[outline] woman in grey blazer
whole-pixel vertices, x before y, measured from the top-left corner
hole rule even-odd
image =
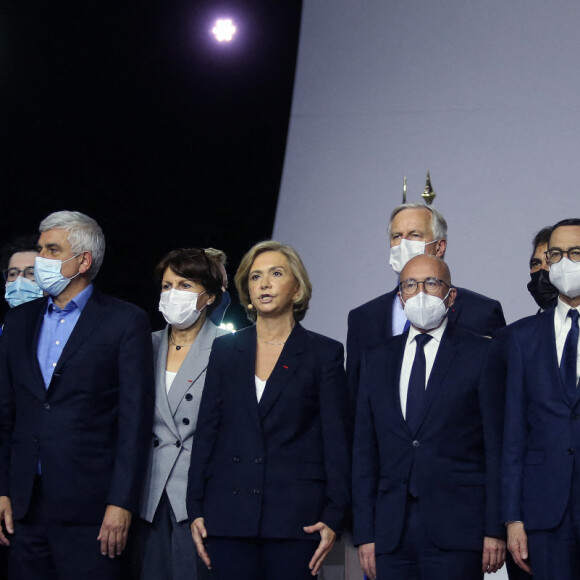
[[[221,301],[223,279],[218,262],[202,250],[194,249],[173,250],[156,266],[155,273],[162,285],[159,308],[168,324],[164,330],[152,333],[156,379],[155,408],[149,462],[142,502],[139,541],[141,580],[193,580],[208,577],[204,565],[197,575],[197,557],[188,522],[185,502],[191,449],[208,361],[214,339],[227,332],[212,323],[209,318]]]

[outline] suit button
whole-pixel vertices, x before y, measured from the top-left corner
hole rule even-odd
[[[418,440],[414,440],[412,443],[412,445],[416,448],[420,447],[420,442]]]
[[[567,451],[567,452],[569,455],[573,455],[574,454],[574,450],[573,448],[569,448]]]
[[[153,446],[156,447],[160,446],[159,445],[159,440],[157,439],[156,438],[153,442]]]
[[[240,493],[240,489],[238,488],[234,488],[233,493],[234,495],[238,495]]]
[[[47,410],[51,409],[50,408],[50,404],[47,402],[44,403],[44,408]]]
[[[175,443],[175,445],[177,448],[181,447],[181,443],[178,439]]]
[[[241,460],[239,456],[234,456],[233,459],[234,462],[239,463]]]
[[[191,401],[193,398],[193,397],[191,393],[187,393],[185,396],[185,398],[187,401]]]
[[[574,420],[578,420],[580,417],[579,415],[573,412],[572,411],[571,418]]]
[[[38,436],[34,436],[33,438],[33,442],[35,443],[39,443],[39,439]]]
[[[403,480],[403,484],[406,485],[408,484],[408,479],[406,478],[404,479]]]
[[[185,418],[182,420],[183,424],[188,425],[190,424],[190,420],[187,418]]]
[[[254,462],[257,464],[261,464],[262,462],[262,458],[260,457],[256,457],[258,458],[255,458]]]

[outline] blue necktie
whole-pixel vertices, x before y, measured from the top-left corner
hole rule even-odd
[[[560,375],[567,391],[575,397],[577,396],[577,377],[576,373],[577,365],[579,329],[578,323],[579,315],[577,309],[569,309],[567,316],[571,318],[571,327],[568,333],[562,355],[560,366]]]
[[[410,376],[408,389],[406,409],[406,421],[413,433],[415,433],[418,427],[424,400],[426,388],[426,361],[424,351],[424,345],[433,337],[425,332],[424,334],[419,334],[415,337],[416,347],[416,352]]]

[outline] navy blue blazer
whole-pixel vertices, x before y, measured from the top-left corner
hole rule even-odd
[[[306,329],[296,324],[285,345],[258,404],[255,383],[256,329],[250,327],[234,334],[217,338],[213,343],[192,450],[187,497],[187,508],[190,521],[203,516],[209,536],[313,539],[301,529],[320,520],[339,533],[350,504],[350,448],[346,424],[347,395],[342,344]]]
[[[551,308],[539,314],[525,318],[511,325],[509,335],[506,401],[505,435],[502,468],[503,521],[523,521],[527,530],[542,530],[554,528],[561,520],[571,497],[573,480],[579,485],[578,473],[573,477],[574,468],[578,469],[575,455],[580,448],[580,406],[578,397],[569,399],[561,382],[555,344],[554,309]]]
[[[393,302],[397,295],[398,288],[395,289],[372,300],[350,311],[348,317],[347,350],[347,360],[346,367],[350,398],[353,407],[356,402],[360,373],[360,365],[364,349],[392,336],[392,314]],[[457,287],[457,296],[454,304],[448,313],[448,320],[457,327],[467,330],[483,336],[493,336],[495,332],[506,324],[501,304],[497,301],[463,288]]]
[[[133,511],[137,509],[145,470],[150,439],[154,393],[152,351],[150,327],[147,315],[135,306],[107,296],[94,289],[59,359],[50,384],[46,390],[37,357],[37,342],[47,304],[47,298],[32,301],[10,310],[7,315],[3,334],[0,338],[0,494],[11,497],[14,518],[23,518],[28,508],[39,459],[42,467],[43,492],[47,508],[54,519],[74,523],[101,523],[107,503]]]
[[[400,370],[408,332],[391,338],[366,350],[363,356],[360,387],[356,416],[353,456],[353,495],[354,541],[357,545],[374,542],[376,554],[392,552],[396,549],[402,534],[409,483],[412,477],[425,532],[435,545],[444,550],[482,550],[484,536],[503,538],[504,530],[500,516],[500,460],[503,414],[503,382],[496,380],[495,359],[490,357],[492,340],[453,327],[450,323],[444,333],[427,386],[425,404],[420,426],[413,434],[402,416],[399,389]]]

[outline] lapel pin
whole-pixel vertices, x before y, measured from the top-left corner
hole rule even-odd
[[[289,367],[287,365],[283,365],[284,370],[285,369],[288,369]]]

